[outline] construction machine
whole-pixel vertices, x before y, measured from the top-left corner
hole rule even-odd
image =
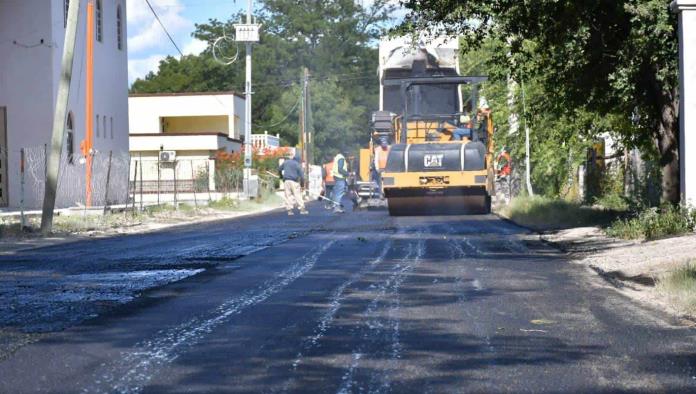
[[[433,214],[468,214],[489,213],[494,192],[495,176],[493,161],[493,121],[491,112],[484,100],[479,100],[479,85],[488,78],[479,76],[459,76],[457,51],[452,45],[446,48],[423,45],[414,47],[409,51],[399,48],[403,52],[396,60],[386,61],[381,73],[381,110],[391,113],[391,143],[385,168],[381,173],[381,191],[386,198],[390,216]]]
[[[373,113],[368,147],[360,150],[359,177],[356,186],[360,207],[384,205],[385,197],[390,215],[490,213],[491,197],[494,193],[495,175],[493,160],[493,126],[491,113],[484,99],[479,102],[479,86],[486,77],[461,77],[459,71],[459,46],[457,38],[444,36],[425,39],[416,44],[411,36],[383,39],[379,45],[380,109]]]

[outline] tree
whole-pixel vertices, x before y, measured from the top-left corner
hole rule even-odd
[[[406,0],[405,5],[412,11],[397,30],[403,33],[424,30],[463,34],[467,39],[467,46],[475,47],[486,37],[491,37],[503,44],[497,54],[496,63],[517,81],[537,79],[544,90],[544,110],[573,119],[578,111],[595,115],[611,121],[612,130],[622,136],[626,143],[644,148],[650,146],[657,152],[662,170],[663,199],[672,202],[679,201],[678,128],[678,109],[677,18],[669,12],[669,0],[539,0],[529,1],[493,0]],[[634,127],[627,120],[634,111],[640,115],[640,122]]]
[[[376,109],[379,83],[377,76],[378,56],[375,42],[380,36],[393,8],[386,0],[373,1],[369,7],[362,7],[352,0],[264,0],[257,21],[263,25],[259,44],[254,46],[254,63],[253,67],[254,93],[253,99],[254,129],[280,133],[284,143],[297,143],[298,128],[296,103],[299,97],[299,84],[303,67],[309,67],[313,96],[313,110],[317,147],[321,150],[318,157],[330,147],[329,142],[338,146],[354,147],[368,139],[368,110]],[[226,32],[232,32],[241,15],[236,15],[224,22],[213,20],[197,26],[193,36],[208,43],[210,47],[199,56],[187,56],[181,59],[168,58],[161,62],[158,72],[149,74],[144,80],[137,80],[130,89],[134,92],[189,91],[220,91],[229,90],[244,91],[244,63],[239,61],[230,66],[222,66],[212,58],[211,44]],[[322,131],[330,127],[350,127],[346,132],[336,132],[331,136],[326,136],[326,144],[318,142],[323,138]],[[347,112],[356,117],[351,119],[349,124],[338,119]],[[324,104],[330,102],[339,106],[334,108]]]

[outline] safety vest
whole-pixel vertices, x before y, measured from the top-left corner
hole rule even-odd
[[[378,170],[383,170],[386,168],[388,155],[390,150],[390,147],[385,148],[387,149],[382,149],[382,147],[377,147],[375,150],[375,168]]]
[[[335,181],[333,175],[333,170],[332,172],[334,162],[332,162],[324,164],[325,174],[325,180],[324,178],[325,183],[332,183]]]
[[[344,156],[343,155],[339,153],[335,157],[333,161],[332,168],[332,174],[335,179],[345,179],[345,176],[340,173],[339,170],[339,164],[338,164],[340,160],[343,160],[344,165],[343,169],[346,173],[347,171],[347,163]]]
[[[505,151],[501,151],[499,155],[496,160],[496,164],[498,175],[502,176],[506,176],[511,174],[512,170],[511,165],[511,158],[509,153]]]

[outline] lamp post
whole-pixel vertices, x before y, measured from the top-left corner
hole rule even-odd
[[[679,113],[680,123],[679,150],[680,172],[680,191],[683,204],[696,204],[696,156],[696,95],[696,0],[675,0],[670,4],[671,10],[679,15],[679,62],[680,76],[679,80],[680,90],[680,108]]]

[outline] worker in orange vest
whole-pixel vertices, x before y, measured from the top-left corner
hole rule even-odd
[[[374,160],[372,164],[372,177],[376,184],[381,196],[382,185],[382,181],[381,176],[382,172],[386,169],[387,161],[388,156],[390,149],[386,139],[382,138],[381,137],[379,146],[375,148],[374,153]]]
[[[322,168],[324,188],[324,197],[328,198],[329,200],[333,199],[333,188],[335,184],[335,180],[332,173],[333,171],[333,162],[330,162],[323,165]],[[329,201],[324,200],[325,204],[324,205],[325,209],[332,209],[333,207]]]

